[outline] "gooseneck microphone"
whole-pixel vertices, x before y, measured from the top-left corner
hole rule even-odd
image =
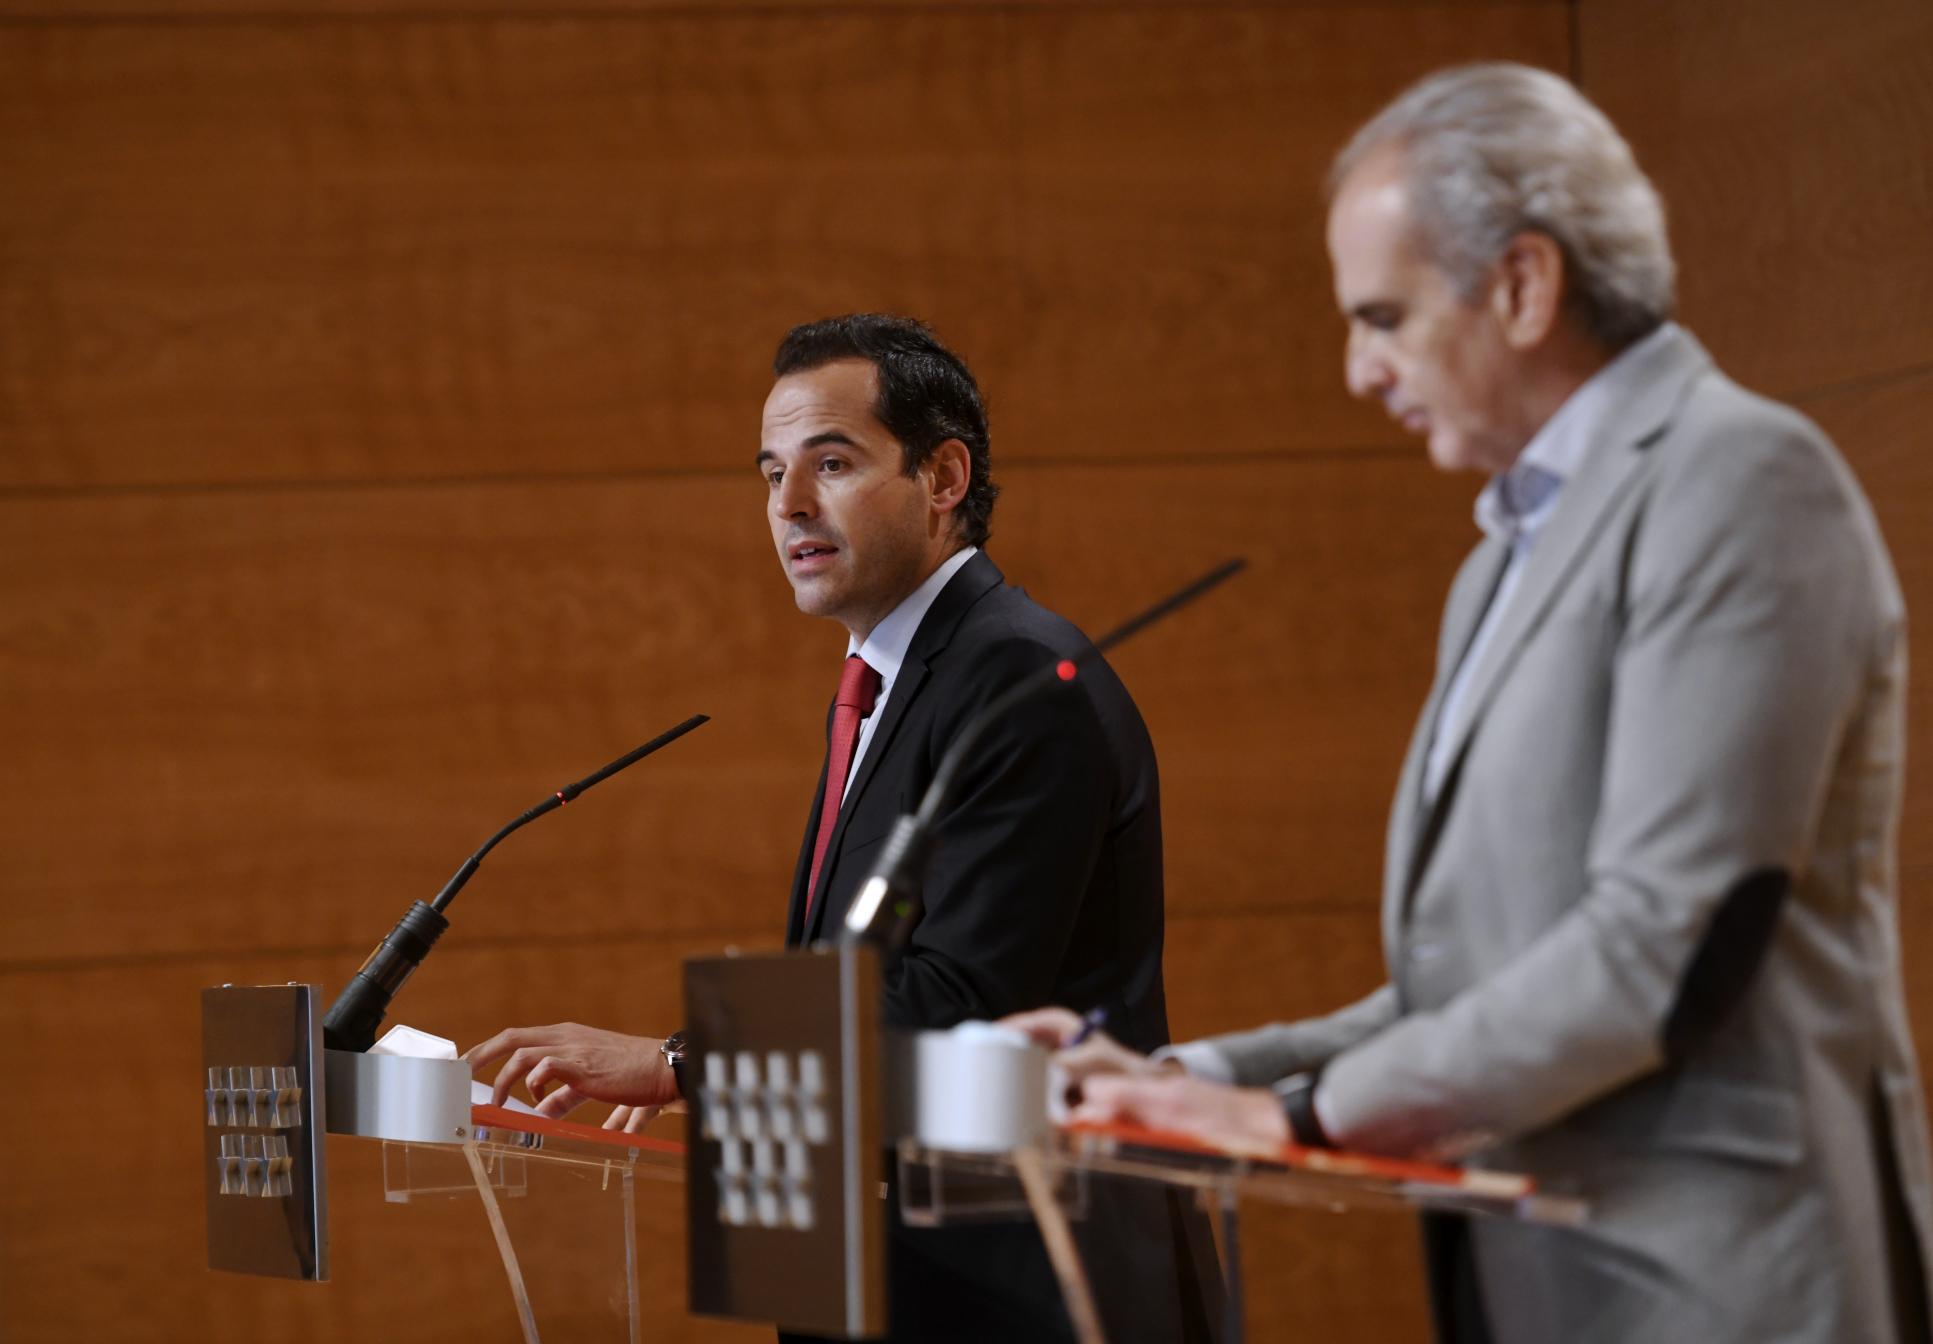
[[[985,734],[1020,703],[1075,680],[1081,668],[1142,630],[1190,604],[1243,569],[1247,560],[1238,557],[1223,563],[1115,628],[1074,658],[1048,665],[1021,679],[985,707],[956,737],[942,758],[915,814],[902,815],[888,838],[877,863],[850,907],[844,925],[845,942],[873,941],[892,947],[909,932],[920,911],[920,889],[932,848],[935,824],[950,799],[956,777]]]
[[[450,924],[443,912],[473,875],[488,852],[510,834],[539,817],[570,802],[587,789],[639,761],[709,720],[708,715],[696,715],[584,778],[563,787],[498,831],[464,862],[431,903],[416,901],[370,955],[329,1009],[322,1024],[326,1048],[362,1053],[368,1050],[393,998]]]

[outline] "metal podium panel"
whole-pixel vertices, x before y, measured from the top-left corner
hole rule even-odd
[[[204,1173],[208,1267],[253,1275],[320,1281],[329,1278],[323,1143],[319,1118],[322,1100],[321,1041],[312,985],[205,988],[202,995],[202,1060],[204,1083]]]
[[[437,1059],[324,1049],[323,1058],[326,1085],[325,1124],[327,1132],[402,1142],[459,1144],[465,1139],[470,1123],[472,1070],[462,1059]]]
[[[884,1162],[878,1019],[878,964],[873,949],[857,946],[687,960],[683,965],[687,1054],[684,1081],[694,1115],[687,1155],[689,1307],[695,1313],[774,1323],[785,1329],[842,1337],[883,1334],[886,1328]]]

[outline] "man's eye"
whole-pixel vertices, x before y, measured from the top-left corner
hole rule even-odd
[[[765,475],[769,485],[776,488],[781,482],[783,477],[783,470],[775,468],[767,471]]]
[[[819,466],[822,473],[836,473],[845,469],[846,465],[841,459],[833,458],[821,459]]]

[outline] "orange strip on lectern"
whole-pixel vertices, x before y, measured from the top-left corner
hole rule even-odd
[[[1472,1189],[1493,1197],[1522,1197],[1533,1193],[1536,1184],[1527,1176],[1433,1164],[1337,1150],[1310,1148],[1291,1143],[1238,1150],[1217,1145],[1190,1135],[1126,1124],[1083,1123],[1062,1126],[1063,1133],[1103,1137],[1140,1147],[1234,1159],[1258,1160],[1296,1169]]]
[[[662,1153],[683,1155],[687,1149],[683,1143],[568,1121],[530,1115],[487,1104],[474,1104],[471,1109],[472,1125],[490,1127]]]

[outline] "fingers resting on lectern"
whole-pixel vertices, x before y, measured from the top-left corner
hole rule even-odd
[[[1267,1089],[1237,1087],[1182,1075],[1090,1077],[1084,1088],[1082,1101],[1068,1116],[1074,1123],[1131,1124],[1188,1135],[1234,1150],[1273,1149],[1290,1138],[1286,1114],[1277,1095]]]
[[[493,1087],[492,1102],[500,1106],[520,1082],[526,1086],[542,1115],[561,1116],[589,1099],[638,1106],[658,1107],[678,1097],[676,1079],[661,1053],[658,1038],[634,1036],[571,1023],[506,1029],[470,1050],[464,1056],[477,1074],[502,1060]]]

